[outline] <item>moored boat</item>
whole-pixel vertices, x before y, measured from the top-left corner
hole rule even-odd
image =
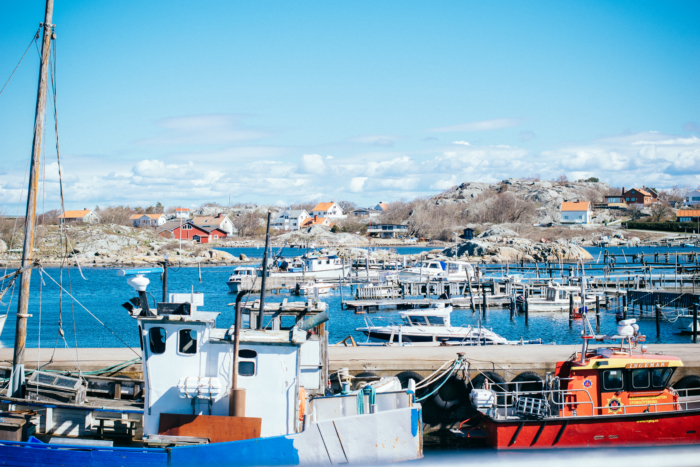
[[[675,371],[684,365],[678,357],[647,353],[643,335],[638,334],[638,327],[633,319],[620,321],[616,334],[611,336],[595,335],[586,317],[584,321],[589,333],[583,336],[583,347],[568,360],[558,362],[555,372],[547,374],[546,380],[513,382],[473,390],[470,396],[473,405],[479,412],[478,419],[472,427],[460,431],[463,436],[484,438],[491,447],[499,449],[526,449],[628,446],[658,446],[700,443],[700,377],[687,375],[671,387],[670,383]],[[620,346],[589,348],[589,341],[620,340]]]

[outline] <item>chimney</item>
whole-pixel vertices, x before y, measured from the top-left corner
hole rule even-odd
[[[314,222],[316,222],[318,218],[318,216],[316,215],[314,215]]]
[[[84,208],[84,211],[88,211],[88,209],[86,208]]]
[[[625,189],[623,185],[622,190],[621,196],[624,196],[625,192]]]

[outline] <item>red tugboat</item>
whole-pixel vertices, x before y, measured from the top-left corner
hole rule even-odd
[[[595,336],[586,315],[583,320],[591,333],[583,336],[582,350],[566,361],[558,362],[554,373],[548,373],[545,381],[503,383],[482,389],[473,389],[470,398],[474,407],[480,412],[478,424],[464,437],[484,437],[489,446],[499,449],[518,449],[575,448],[598,446],[662,446],[700,443],[700,388],[674,389],[668,385],[676,369],[684,365],[678,357],[647,353],[644,336],[638,334],[638,327],[633,319],[618,322],[617,335]],[[620,346],[589,349],[588,342],[592,341],[620,340]]]

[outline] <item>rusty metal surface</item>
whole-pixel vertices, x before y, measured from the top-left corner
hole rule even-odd
[[[162,413],[160,417],[158,435],[195,437],[202,438],[209,438],[211,443],[215,443],[259,438],[261,430],[261,418],[180,414],[172,414]]]

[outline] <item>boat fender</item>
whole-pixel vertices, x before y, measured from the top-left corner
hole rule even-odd
[[[436,406],[444,410],[449,410],[464,401],[468,400],[469,396],[469,391],[467,391],[462,381],[455,375],[453,375],[433,394],[432,399]]]
[[[299,395],[299,421],[303,421],[306,410],[306,394],[304,386],[300,386],[298,391]]]

